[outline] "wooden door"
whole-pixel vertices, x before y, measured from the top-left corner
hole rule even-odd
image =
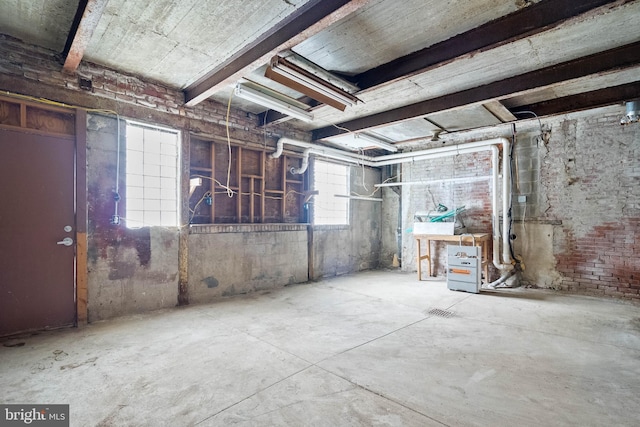
[[[0,336],[23,331],[54,328],[73,325],[76,318],[74,267],[76,231],[75,223],[74,166],[75,141],[72,136],[45,136],[40,134],[9,130],[0,130]],[[73,239],[71,245],[58,244],[65,238]]]

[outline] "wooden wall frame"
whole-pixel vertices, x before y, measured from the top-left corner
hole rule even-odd
[[[193,219],[192,224],[247,224],[270,223],[304,223],[306,218],[304,212],[304,195],[307,174],[293,175],[291,169],[300,167],[302,163],[302,156],[291,153],[284,153],[277,159],[271,158],[266,148],[248,147],[238,144],[231,144],[232,154],[229,162],[228,143],[201,137],[191,136],[190,141],[190,177],[200,177],[203,184],[190,195],[189,208],[193,210],[190,215]],[[228,186],[235,193],[229,198],[225,187],[227,183],[227,170],[230,166]],[[205,205],[202,201],[208,192],[212,194],[212,203]]]

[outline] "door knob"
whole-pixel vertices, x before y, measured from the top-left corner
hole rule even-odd
[[[69,237],[65,237],[62,241],[58,241],[57,244],[58,245],[71,246],[73,243],[73,239]]]

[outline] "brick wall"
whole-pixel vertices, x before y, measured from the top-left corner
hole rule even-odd
[[[636,236],[640,236],[640,217],[636,218],[623,218],[619,221],[606,223],[596,226],[583,237],[576,238],[571,230],[565,228],[567,235],[562,252],[557,255],[557,269],[563,276],[562,283],[563,289],[580,291],[592,294],[638,299],[640,287],[640,242]]]
[[[491,175],[491,155],[489,150],[477,153],[459,155],[431,160],[406,163],[402,165],[402,181],[414,184],[402,186],[403,222],[403,243],[402,264],[404,270],[412,271],[416,270],[416,252],[415,241],[411,232],[416,212],[434,211],[437,204],[442,204],[451,209],[465,207],[465,211],[460,216],[469,233],[491,233],[491,183],[490,179],[468,182],[428,183],[434,180],[486,177]],[[442,276],[446,275],[446,252],[443,242],[433,245],[436,255],[432,263],[435,275]],[[492,266],[490,276],[496,276]]]
[[[56,52],[23,43],[19,40],[0,34],[0,89],[19,94],[45,98],[55,101],[86,108],[115,110],[124,117],[220,136],[226,136],[225,128],[227,121],[227,104],[210,100],[206,100],[194,107],[184,107],[184,93],[178,88],[172,88],[155,82],[145,81],[137,77],[84,61],[80,63],[76,74],[69,74],[62,71],[62,65]],[[241,138],[262,144],[267,131],[269,136],[276,135],[283,135],[304,140],[308,140],[308,133],[297,131],[287,124],[271,125],[266,131],[257,127],[258,123],[257,116],[232,107],[229,116],[229,126],[232,131],[245,131]],[[79,78],[91,80],[92,89],[88,91],[80,88]]]
[[[561,289],[596,295],[605,295],[640,300],[640,124],[621,126],[619,122],[624,113],[623,105],[611,109],[594,110],[590,115],[576,118],[568,117],[554,124],[551,140],[545,148],[541,173],[541,185],[548,201],[548,205],[542,217],[561,220],[562,226],[557,226],[553,242],[558,271],[561,277],[558,284]]]
[[[622,126],[618,123],[626,110],[622,104],[584,112],[518,123],[516,144],[514,148],[513,231],[516,237],[513,243],[515,253],[523,258],[526,269],[521,276],[523,284],[594,295],[640,300],[640,153],[640,124]],[[470,232],[490,232],[490,195],[487,181],[455,185],[453,190],[450,184],[415,185],[402,187],[403,270],[416,271],[415,242],[408,230],[412,227],[414,211],[432,210],[435,202],[451,207],[465,204],[469,210],[464,218]],[[445,178],[457,177],[486,175],[490,173],[488,154],[476,154],[436,160],[410,163],[403,165],[403,182]],[[450,135],[447,143],[461,143],[510,135],[511,128],[505,126],[494,129]],[[443,278],[445,273],[444,247],[439,246],[435,272]],[[494,269],[490,274],[492,279],[498,278]],[[527,197],[519,203],[518,196]],[[414,148],[431,148],[426,145]]]

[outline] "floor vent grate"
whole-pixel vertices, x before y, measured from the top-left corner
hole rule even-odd
[[[454,316],[454,313],[450,311],[434,308],[429,311],[428,314],[442,317],[449,318]]]

